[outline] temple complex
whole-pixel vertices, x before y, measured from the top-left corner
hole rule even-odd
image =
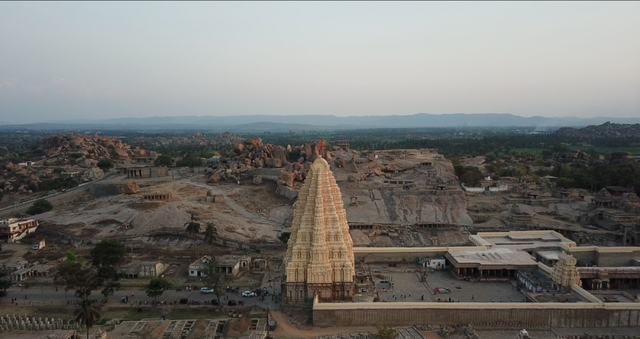
[[[312,165],[299,194],[299,198],[293,216],[291,234],[284,263],[285,271],[285,279],[283,290],[286,304],[292,306],[310,305],[316,296],[323,301],[351,301],[355,290],[355,271],[353,247],[340,190],[326,160],[318,158]]]

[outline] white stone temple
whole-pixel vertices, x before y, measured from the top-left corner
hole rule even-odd
[[[287,305],[306,304],[312,302],[316,294],[321,301],[352,300],[355,289],[355,271],[353,247],[340,190],[327,162],[319,157],[312,165],[300,191],[298,201],[293,215],[291,235],[288,244],[288,248],[284,263],[286,276],[284,290]]]

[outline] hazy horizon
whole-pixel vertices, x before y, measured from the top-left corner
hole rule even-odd
[[[174,116],[306,115],[362,116],[467,113],[507,113],[525,117],[640,117],[640,3],[636,2],[310,2],[116,2],[0,2],[0,121],[14,123],[131,117]]]

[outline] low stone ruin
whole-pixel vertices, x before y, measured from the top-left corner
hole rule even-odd
[[[0,333],[10,332],[18,330],[37,331],[64,330],[77,330],[80,326],[75,322],[70,320],[66,321],[59,318],[48,318],[34,317],[19,315],[10,315],[8,314],[4,316],[0,316]]]

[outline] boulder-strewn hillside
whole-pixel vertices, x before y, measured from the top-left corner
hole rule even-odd
[[[295,198],[313,162],[321,155],[329,164],[342,193],[349,220],[353,222],[366,223],[390,223],[401,224],[424,223],[465,224],[473,223],[466,212],[467,199],[457,185],[458,181],[451,163],[432,149],[361,152],[337,146],[325,150],[326,141],[298,146],[281,146],[263,143],[260,138],[246,140],[235,145],[231,151],[221,152],[220,163],[207,180],[210,184],[225,180],[238,181],[251,178],[254,184],[259,184],[264,180],[275,181],[278,186],[277,193],[292,199]]]
[[[100,159],[124,159],[137,156],[147,156],[147,152],[141,148],[128,145],[115,137],[102,136],[100,137],[97,133],[92,136],[80,133],[71,133],[63,135],[56,135],[46,139],[43,143],[42,148],[45,158],[43,165],[47,166],[68,165],[76,164],[85,168],[94,167]],[[154,152],[150,152],[149,156],[154,158],[158,155]]]
[[[614,138],[618,137],[623,138],[640,138],[640,124],[619,124],[607,122],[601,125],[592,125],[579,129],[568,127],[561,128],[555,132],[556,134],[573,137],[586,138]]]

